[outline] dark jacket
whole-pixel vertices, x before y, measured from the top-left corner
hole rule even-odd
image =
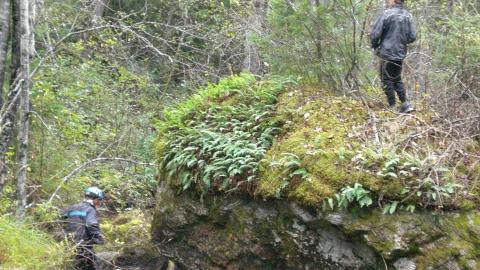
[[[406,57],[407,51],[407,44],[414,42],[416,39],[416,29],[413,23],[412,15],[401,6],[403,5],[396,5],[389,9],[385,10],[381,17],[376,22],[373,27],[370,35],[372,47],[373,49],[377,50],[378,54],[382,59],[396,61],[401,61]]]
[[[84,201],[84,202],[70,206],[62,213],[62,217],[68,220],[66,231],[73,235],[73,239],[78,243],[82,243],[86,245],[103,244],[104,240],[103,232],[102,234],[97,217],[97,213],[96,209],[93,205],[88,202]]]

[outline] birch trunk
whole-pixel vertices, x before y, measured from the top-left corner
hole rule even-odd
[[[1,128],[0,131],[0,193],[5,184],[8,171],[6,164],[6,156],[12,140],[15,119],[17,109],[20,78],[17,77],[20,67],[20,46],[21,30],[19,24],[19,0],[10,0],[11,10],[11,49],[10,84],[6,107],[10,108],[5,112],[5,115],[0,123]]]
[[[5,75],[6,63],[9,35],[10,10],[10,0],[0,0],[0,109],[3,105],[3,87]],[[0,189],[1,191],[1,186]]]
[[[244,46],[245,56],[243,64],[243,69],[247,70],[254,74],[259,75],[263,74],[263,65],[259,53],[258,46],[254,43],[252,39],[255,34],[262,34],[264,29],[263,30],[264,23],[263,23],[265,16],[265,0],[253,0],[251,4],[250,11],[247,21],[245,36],[245,42]]]
[[[94,0],[94,8],[92,18],[92,24],[94,25],[98,24],[98,21],[103,17],[104,9],[105,11],[106,0]]]
[[[31,0],[15,0],[19,2],[19,22],[21,30],[20,49],[20,71],[21,80],[18,124],[18,137],[17,162],[18,166],[17,175],[17,196],[18,202],[16,214],[17,219],[24,219],[26,207],[27,202],[26,197],[26,191],[28,160],[29,117],[30,93],[30,80],[29,76],[30,72],[30,61],[32,53],[32,48],[33,40],[31,28],[32,24],[31,10],[32,6]]]
[[[31,9],[30,13],[31,21],[33,21],[33,24],[34,26],[39,16],[39,14],[44,4],[44,0],[31,0]]]

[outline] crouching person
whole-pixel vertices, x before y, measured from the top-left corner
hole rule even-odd
[[[96,258],[93,247],[94,244],[104,244],[104,236],[99,226],[96,207],[104,200],[104,192],[96,187],[90,187],[85,190],[85,198],[83,202],[70,206],[62,213],[62,217],[67,220],[66,230],[76,244],[75,269],[84,270],[93,270],[97,269],[97,265]]]

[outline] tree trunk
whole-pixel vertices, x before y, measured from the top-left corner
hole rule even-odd
[[[94,0],[94,8],[92,16],[92,24],[94,25],[98,24],[98,21],[103,17],[104,9],[105,11],[106,1],[108,0]]]
[[[0,0],[0,109],[3,105],[3,87],[5,75],[6,64],[7,52],[8,48],[10,15],[10,0]]]
[[[0,123],[1,130],[0,131],[0,192],[1,192],[6,182],[7,173],[6,158],[8,150],[11,144],[18,101],[18,95],[20,79],[17,76],[20,69],[20,46],[21,30],[19,24],[19,4],[18,0],[13,0],[10,2],[11,6],[11,17],[12,17],[10,34],[11,38],[11,47],[10,86],[10,90],[8,94],[7,102],[5,107],[9,108],[5,113],[4,117]]]
[[[17,162],[18,166],[17,175],[17,196],[18,202],[16,214],[18,220],[25,218],[26,200],[26,191],[28,160],[28,144],[30,100],[29,101],[30,91],[30,80],[29,76],[30,72],[30,61],[32,53],[32,48],[33,40],[31,28],[32,24],[31,9],[32,7],[31,0],[15,0],[19,2],[19,20],[21,31],[20,48],[21,88],[19,106],[18,131],[18,137]]]
[[[43,7],[44,3],[44,0],[32,0],[31,6],[30,17],[32,18],[33,24],[31,25],[35,25],[36,22],[38,18],[38,16],[40,12]],[[32,30],[33,32],[33,29]]]
[[[255,34],[261,34],[264,29],[265,7],[265,0],[253,0],[251,4],[249,15],[247,19],[247,23],[245,35],[245,45],[244,43],[245,56],[243,64],[243,69],[249,71],[254,74],[259,75],[263,74],[263,65],[259,55],[258,46],[254,43],[252,39]]]

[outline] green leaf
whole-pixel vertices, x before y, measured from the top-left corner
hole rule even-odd
[[[382,212],[384,215],[388,213],[389,213],[391,206],[391,205],[389,202],[387,205],[386,203],[383,209],[383,212]]]
[[[389,176],[393,178],[398,178],[397,174],[393,172],[389,172],[385,174],[385,176]]]
[[[197,160],[195,159],[193,159],[187,162],[187,166],[188,168],[192,168],[197,162]]]
[[[297,169],[292,173],[293,176],[298,175],[303,176],[308,174],[306,170],[307,169],[301,168]]]
[[[361,208],[363,208],[365,206],[369,206],[373,203],[371,198],[369,196],[365,196],[361,198],[358,202]]]
[[[334,210],[334,200],[332,198],[328,198],[328,200],[327,198],[328,204],[331,210]]]
[[[393,201],[389,210],[389,214],[393,214],[396,210],[398,203],[398,201]]]
[[[183,189],[183,190],[187,190],[190,186],[192,182],[193,181],[189,181],[185,183],[184,182]]]

